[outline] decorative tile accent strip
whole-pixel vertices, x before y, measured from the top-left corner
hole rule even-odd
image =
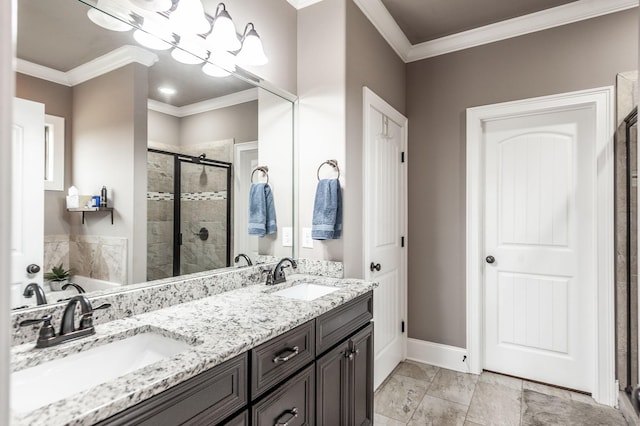
[[[197,201],[220,200],[227,200],[227,191],[213,191],[211,192],[185,192],[181,193],[181,200]]]
[[[147,192],[147,200],[156,201],[173,201],[174,199],[174,195],[173,193],[161,192]]]

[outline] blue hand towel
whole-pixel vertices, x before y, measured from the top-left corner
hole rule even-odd
[[[340,239],[342,228],[342,200],[340,183],[338,179],[323,179],[318,182],[315,199],[314,206],[312,228],[312,239],[318,240],[335,239]]]
[[[272,191],[268,184],[264,183],[251,184],[249,199],[249,208],[248,231],[248,235],[256,235],[260,237],[277,232],[275,208]]]

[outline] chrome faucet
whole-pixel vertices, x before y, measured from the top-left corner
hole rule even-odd
[[[73,287],[77,290],[79,294],[82,294],[86,292],[84,289],[84,288],[77,284],[69,282],[61,287],[63,291],[64,290],[65,290],[69,287]]]
[[[234,258],[234,262],[237,263],[239,262],[241,257],[245,259],[247,263],[247,266],[252,266],[253,264],[250,258],[246,254],[240,253]]]
[[[271,276],[272,277],[271,284],[277,284],[287,281],[284,273],[285,268],[290,267],[284,264],[288,262],[295,270],[297,267],[297,262],[290,258],[286,257],[281,259],[272,271]],[[267,284],[269,284],[269,280],[267,278]]]
[[[83,295],[77,295],[70,299],[64,311],[59,335],[55,334],[54,328],[51,323],[52,315],[47,315],[39,319],[31,319],[23,321],[19,324],[21,327],[34,325],[42,322],[43,326],[40,330],[36,345],[37,348],[44,348],[54,346],[67,341],[95,334],[95,329],[93,325],[93,312],[96,310],[109,308],[111,304],[104,304],[94,309],[91,304],[88,298]],[[75,312],[77,304],[80,304],[81,312],[79,324],[79,328],[75,329]]]
[[[42,287],[36,283],[30,283],[24,288],[23,296],[27,298],[31,298],[35,293],[37,305],[43,305],[47,304],[45,293]]]

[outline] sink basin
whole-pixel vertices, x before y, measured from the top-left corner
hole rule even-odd
[[[26,413],[54,402],[84,391],[97,385],[107,382],[191,348],[190,344],[151,332],[146,332],[58,359],[46,362],[36,366],[13,372],[11,378],[10,407],[16,413]]]
[[[302,283],[274,292],[273,294],[287,298],[307,301],[311,301],[340,289],[336,287],[327,286],[310,283]]]

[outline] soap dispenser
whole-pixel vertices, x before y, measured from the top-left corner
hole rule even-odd
[[[100,205],[100,207],[107,207],[107,191],[106,186],[103,186],[101,190]]]

